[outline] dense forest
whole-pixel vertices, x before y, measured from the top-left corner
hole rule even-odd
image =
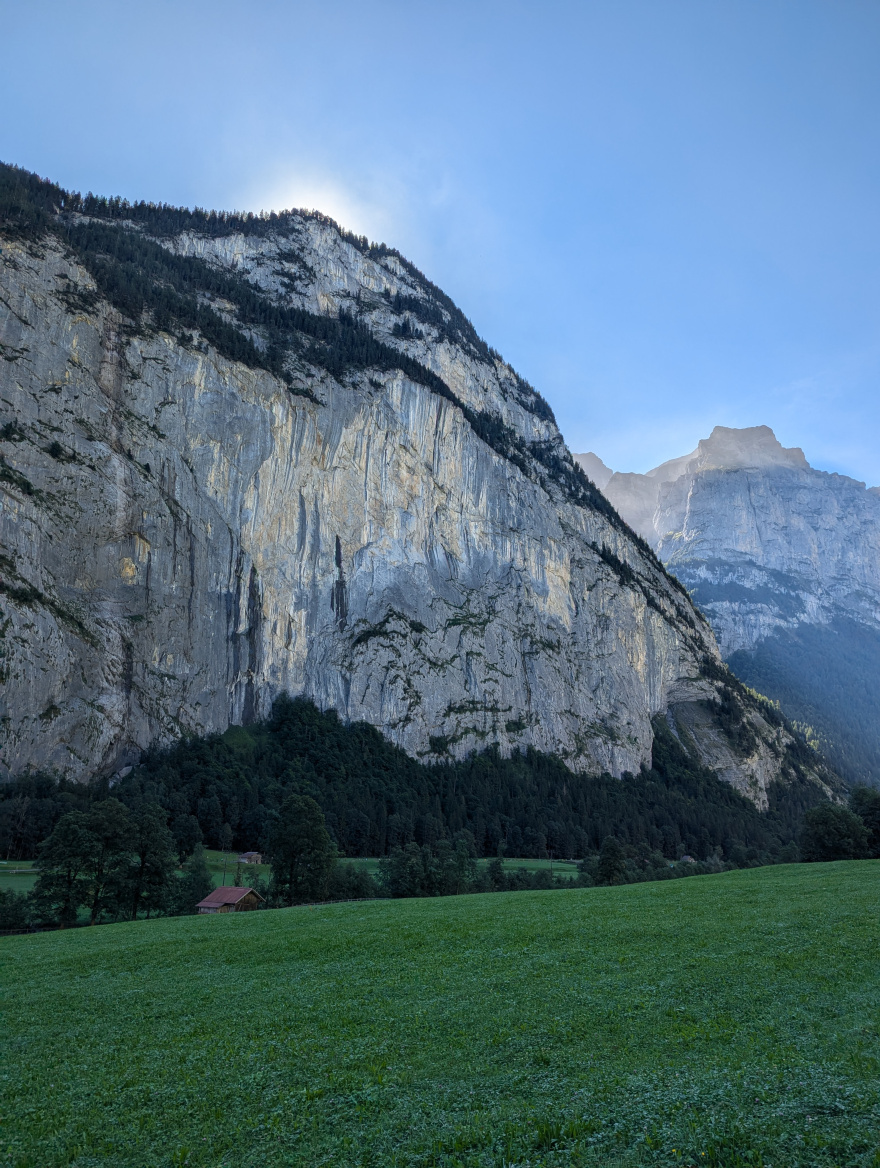
[[[777,632],[752,651],[740,651],[732,656],[729,666],[743,681],[778,701],[785,714],[794,721],[812,727],[822,751],[838,772],[851,784],[880,785],[880,720],[877,716],[877,695],[880,690],[880,634],[871,628],[846,619],[837,619],[826,625],[800,624],[796,629]]]
[[[692,760],[660,718],[656,720],[652,766],[620,780],[607,775],[590,778],[574,774],[560,760],[531,750],[505,759],[494,749],[454,763],[423,766],[366,724],[343,725],[333,711],[322,712],[305,699],[280,698],[267,722],[231,728],[219,736],[186,739],[166,750],[154,750],[110,791],[105,780],[87,788],[40,776],[25,776],[0,787],[0,850],[13,858],[32,858],[61,815],[110,794],[132,809],[148,803],[162,806],[182,860],[201,842],[210,847],[263,850],[283,800],[293,793],[312,796],[322,810],[335,845],[346,856],[377,856],[412,843],[425,846],[469,832],[477,855],[583,857],[598,851],[607,835],[631,845],[644,845],[672,860],[687,852],[701,859],[714,854],[736,863],[772,857],[795,837],[804,810],[818,798],[811,786],[797,783],[774,791],[771,811],[761,814],[747,799]]]
[[[371,726],[344,726],[305,701],[278,701],[271,721],[158,753],[110,790],[107,781],[77,787],[41,776],[27,776],[0,789],[0,835],[7,856],[35,855],[39,877],[29,893],[0,888],[0,933],[196,913],[213,886],[202,841],[228,852],[234,844],[258,843],[270,877],[237,861],[233,883],[253,889],[252,907],[274,908],[322,901],[550,889],[674,879],[775,862],[842,860],[880,856],[880,792],[863,786],[853,790],[849,806],[806,798],[807,787],[775,793],[774,806],[766,815],[691,761],[662,719],[657,721],[652,766],[637,777],[586,779],[533,752],[504,761],[494,751],[456,765],[424,767],[385,742]],[[381,851],[377,874],[340,855]],[[505,865],[507,849],[552,862],[526,871],[521,858]],[[553,874],[552,859],[581,857],[577,871]]]

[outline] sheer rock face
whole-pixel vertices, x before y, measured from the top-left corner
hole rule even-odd
[[[779,629],[794,629],[801,623],[822,624],[842,615],[880,629],[880,497],[875,489],[867,490],[864,483],[811,468],[800,449],[784,449],[767,426],[736,430],[719,427],[692,454],[666,463],[645,475],[614,474],[602,490],[627,521],[646,538],[667,566],[691,589],[696,601],[709,617],[725,658],[740,650],[750,650]]]
[[[460,406],[395,371],[362,368],[336,379],[301,357],[292,364],[293,384],[221,357],[197,336],[181,338],[124,322],[58,240],[47,236],[37,247],[4,240],[0,262],[0,396],[2,760],[4,774],[49,767],[79,778],[131,764],[148,744],[265,716],[278,693],[303,694],[348,719],[367,719],[418,758],[456,757],[496,742],[504,753],[529,745],[560,754],[577,771],[622,773],[650,760],[651,718],[675,705],[707,759],[717,754],[718,725],[693,706],[716,693],[704,663],[719,657],[709,626],[627,531],[597,509],[575,504],[537,464],[516,465],[481,441]],[[326,222],[296,215],[274,234],[213,239],[185,233],[162,245],[237,271],[277,301],[334,316],[344,307],[384,340],[431,368],[469,409],[497,416],[526,444],[540,443],[568,458],[557,430],[526,385],[497,356],[428,323],[401,339],[401,313],[387,298],[398,292],[436,306],[431,287],[392,254],[373,259]],[[759,739],[751,757],[727,759],[725,777],[765,805],[781,733],[753,715]]]

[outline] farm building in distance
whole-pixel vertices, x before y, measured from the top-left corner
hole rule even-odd
[[[262,854],[255,851],[242,852],[238,857],[238,863],[245,864],[262,864]]]
[[[222,886],[215,889],[196,906],[200,914],[226,913],[240,911],[251,911],[257,909],[264,898],[249,887]]]

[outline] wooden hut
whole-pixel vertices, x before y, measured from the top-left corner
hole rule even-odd
[[[253,889],[248,887],[228,886],[222,886],[215,889],[196,906],[200,914],[224,913],[242,911],[251,911],[257,909],[264,898]]]
[[[262,864],[262,854],[255,851],[242,852],[238,857],[238,863],[243,864]]]

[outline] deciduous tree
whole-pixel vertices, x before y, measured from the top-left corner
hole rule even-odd
[[[335,860],[335,849],[325,825],[324,815],[316,802],[308,796],[295,794],[288,797],[282,805],[278,819],[271,832],[267,858],[272,867],[272,889],[274,897],[288,905],[321,899],[326,893],[327,882]]]
[[[150,912],[164,907],[177,865],[177,857],[174,838],[166,825],[165,811],[156,804],[145,804],[134,812],[133,856],[127,875],[127,879],[131,918],[137,920],[138,913],[145,910],[149,919]]]
[[[801,852],[803,860],[810,862],[865,858],[869,853],[869,838],[867,829],[861,819],[849,809],[829,803],[823,803],[808,810],[805,815],[801,836]]]
[[[623,882],[626,875],[626,862],[622,846],[615,836],[607,836],[602,843],[597,870],[598,883],[610,885]]]
[[[40,915],[57,920],[62,927],[68,927],[76,922],[78,910],[88,897],[87,870],[93,848],[93,841],[89,830],[87,812],[71,812],[61,818],[50,835],[40,847],[37,858],[38,878],[33,894],[34,905]]]
[[[214,887],[202,844],[198,843],[183,867],[183,873],[171,887],[169,899],[169,911],[175,915],[195,914],[198,903],[210,894]]]

